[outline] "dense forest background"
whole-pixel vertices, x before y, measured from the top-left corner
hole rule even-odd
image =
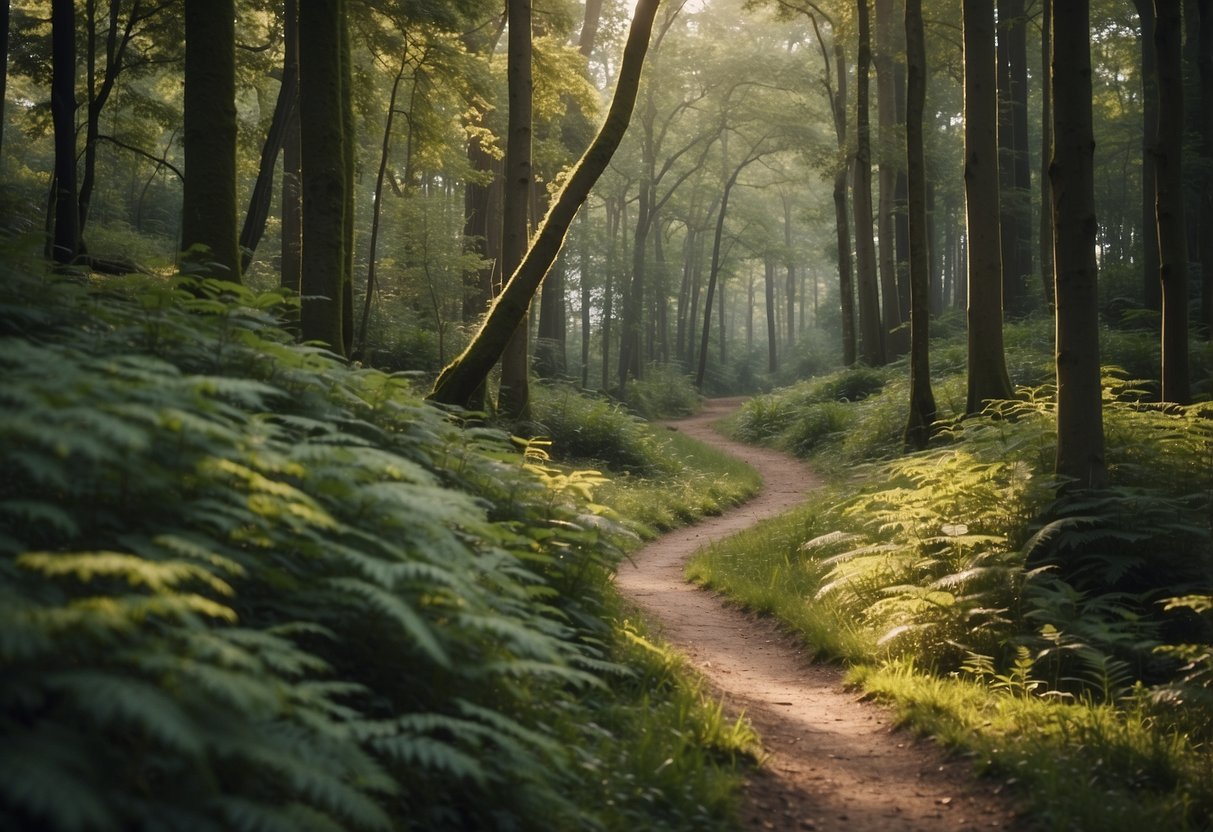
[[[660,8],[632,127],[574,225],[530,315],[534,374],[608,390],[661,368],[690,373],[707,392],[753,390],[857,358],[874,365],[908,351],[910,307],[905,134],[905,41],[901,5],[882,1],[861,24],[854,3],[666,3]],[[499,253],[507,106],[505,16],[499,3],[349,3],[340,12],[350,35],[347,82],[334,106],[348,107],[350,260],[341,349],[372,366],[434,373],[466,344],[501,278]],[[78,184],[59,193],[77,205],[76,253],[164,270],[183,248],[182,199],[188,184],[182,97],[186,36],[182,3],[117,2],[82,4],[71,19],[70,126]],[[236,3],[233,103],[218,113],[234,120],[234,183],[241,263],[238,276],[253,287],[300,286],[299,117],[314,97],[301,99],[294,5]],[[1092,5],[1093,104],[1101,308],[1120,322],[1161,309],[1153,215],[1153,45],[1132,3],[1097,2]],[[1002,284],[1007,314],[1047,313],[1053,302],[1047,195],[1048,85],[1042,54],[1042,2],[999,7],[997,77],[982,94],[997,100]],[[536,4],[532,25],[534,123],[529,216],[533,229],[565,171],[587,146],[613,86],[630,11],[617,2]],[[967,304],[961,3],[934,2],[924,8],[928,82],[923,117],[930,313],[947,321]],[[13,230],[32,232],[55,227],[51,3],[11,3],[3,153],[5,213]],[[1187,106],[1186,223],[1193,275],[1202,257],[1201,43],[1193,10],[1182,49]],[[860,59],[873,89],[855,80]],[[1193,279],[1191,301],[1197,307],[1201,279]],[[220,122],[208,121],[197,129],[212,135]],[[206,41],[205,62],[220,54]],[[705,316],[710,285],[715,310]],[[857,185],[875,197],[856,199]]]

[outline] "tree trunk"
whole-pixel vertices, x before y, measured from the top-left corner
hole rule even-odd
[[[338,31],[341,93],[341,121],[343,133],[342,153],[345,187],[342,220],[342,249],[344,254],[341,277],[342,355],[351,356],[353,348],[354,324],[353,277],[355,250],[354,207],[355,169],[357,137],[353,107],[353,66],[347,6],[343,0],[342,11],[339,17],[340,27]]]
[[[791,199],[785,194],[783,202],[784,214],[784,239],[786,276],[785,285],[786,319],[786,343],[789,355],[796,342],[796,276],[795,258],[793,253]]]
[[[1052,87],[1047,78],[1041,85],[1041,148],[1039,246],[1039,255],[1045,303],[1053,311],[1055,298],[1053,250],[1053,228],[1051,214],[1051,186],[1049,174],[1049,161],[1052,150],[1053,107],[1052,102]],[[1047,69],[1051,61],[1052,47],[1052,0],[1043,0],[1041,20],[1041,65]]]
[[[971,415],[981,412],[987,401],[1011,397],[1011,389],[1005,365],[1002,329],[1002,265],[1000,252],[996,69],[993,10],[988,0],[963,0],[964,80],[965,181],[968,251],[967,288],[968,356],[968,386],[966,412]]]
[[[1197,51],[1197,74],[1200,79],[1200,95],[1197,113],[1197,131],[1200,135],[1200,184],[1201,192],[1199,228],[1196,237],[1201,242],[1197,254],[1201,263],[1201,305],[1200,334],[1206,341],[1213,340],[1213,0],[1199,0],[1197,4],[1197,12],[1200,17]]]
[[[882,366],[886,360],[883,328],[881,323],[875,246],[873,238],[873,219],[871,185],[871,157],[869,115],[869,71],[871,62],[868,0],[857,0],[857,12],[859,39],[856,67],[857,132],[856,151],[853,167],[853,209],[854,215],[857,275],[862,356],[865,363],[871,366]]]
[[[544,275],[558,253],[565,233],[592,186],[606,168],[626,129],[635,100],[643,60],[659,0],[639,0],[633,17],[613,99],[607,117],[590,147],[572,171],[564,187],[554,201],[524,259],[503,288],[478,332],[464,352],[442,372],[429,396],[432,400],[453,405],[465,405],[477,386],[483,382],[492,366],[500,356],[508,339],[525,319],[527,309]]]
[[[271,206],[275,172],[279,155],[285,144],[287,135],[294,117],[298,99],[298,62],[294,53],[297,48],[297,0],[286,0],[284,12],[284,36],[285,50],[281,81],[270,127],[261,151],[259,168],[239,238],[242,271],[246,271],[250,265],[263,234]]]
[[[1156,167],[1156,202],[1162,299],[1162,401],[1185,404],[1189,401],[1187,251],[1182,154],[1185,128],[1183,85],[1182,22],[1180,0],[1155,0],[1155,42],[1158,64],[1159,113],[1154,154]]]
[[[637,217],[632,250],[631,277],[623,296],[623,316],[621,325],[618,378],[621,390],[629,378],[641,378],[641,322],[644,307],[647,245],[648,235],[652,222],[653,185],[651,177],[647,175],[652,159],[645,158],[646,176],[641,180],[637,203]],[[651,141],[641,143],[647,147]]]
[[[591,268],[589,213],[588,209],[583,209],[580,213],[580,264],[579,275],[581,338],[581,388],[588,389],[591,330],[591,314],[592,300],[589,276]]]
[[[899,83],[904,82],[902,55],[896,34],[899,27],[894,0],[874,0],[876,42],[874,61],[877,69],[878,163],[879,198],[877,214],[878,258],[881,306],[887,354],[896,353],[894,332],[902,323],[898,267],[897,232],[899,206],[897,185],[902,173],[900,146],[903,126],[899,111]]]
[[[776,322],[776,302],[775,279],[776,263],[774,257],[768,256],[764,263],[766,318],[768,349],[768,373],[773,374],[778,370],[778,328]]]
[[[503,183],[503,219],[500,257],[502,273],[512,275],[526,254],[528,241],[528,209],[532,183],[531,156],[532,134],[532,33],[530,0],[507,0],[508,21],[507,68],[509,110]],[[529,411],[529,328],[527,318],[529,300],[501,355],[501,378],[497,409],[508,419],[526,419]]]
[[[363,356],[366,348],[367,334],[374,296],[377,289],[377,251],[381,220],[382,202],[390,157],[391,138],[399,90],[408,66],[406,46],[392,84],[381,142],[380,156],[373,197],[371,224],[368,245],[366,283],[362,314],[352,355]]]
[[[5,119],[7,94],[7,74],[10,36],[10,0],[0,0],[0,172],[2,172],[4,123]]]
[[[1198,0],[1199,22],[1198,70],[1199,80],[1199,107],[1198,114],[1200,167],[1199,240],[1199,258],[1201,269],[1201,297],[1200,334],[1206,340],[1213,340],[1213,0]]]
[[[1057,474],[1083,488],[1101,488],[1106,482],[1100,372],[1097,279],[1095,244],[1097,225],[1094,207],[1094,139],[1092,121],[1092,86],[1089,44],[1089,9],[1087,0],[1060,0],[1052,5],[1053,36],[1052,77],[1054,109],[1054,152],[1050,169],[1055,247],[1056,282]]]
[[[79,250],[79,217],[76,181],[75,113],[76,109],[75,77],[76,69],[75,12],[74,0],[55,0],[52,4],[52,88],[51,105],[53,122],[55,159],[50,216],[54,217],[51,254],[56,263],[66,264],[74,260]]]
[[[236,141],[234,0],[185,0],[186,41],[183,134],[185,165],[182,218],[182,257],[196,272],[236,282],[240,281],[240,261],[236,228]]]
[[[281,191],[281,265],[280,286],[297,294],[301,293],[302,253],[302,185],[299,104],[297,99],[284,139],[283,155],[283,179]]]
[[[1147,309],[1161,311],[1162,305],[1158,240],[1155,203],[1157,178],[1153,146],[1156,134],[1159,116],[1158,66],[1155,39],[1155,20],[1152,0],[1133,0],[1139,16],[1143,113],[1141,195],[1141,223],[1143,282],[1143,303]]]
[[[344,143],[352,138],[345,135],[344,98],[340,36],[345,0],[308,0],[299,4],[300,98],[300,146],[302,194],[301,337],[306,341],[316,341],[337,354],[344,355],[343,276],[346,262],[344,218],[347,188]]]
[[[906,445],[917,450],[927,446],[936,417],[936,406],[931,386],[929,354],[930,286],[926,198],[926,182],[923,126],[926,85],[926,57],[921,0],[906,0],[905,25],[907,44],[907,79],[908,83],[906,133],[911,306],[910,387],[910,405],[905,436]]]
[[[1027,291],[1027,277],[1031,270],[1030,235],[1030,175],[1028,169],[1027,126],[1027,79],[1026,20],[1024,0],[999,0],[997,32],[997,82],[999,99],[998,134],[1000,181],[1000,228],[1003,277],[1003,303],[1008,311],[1018,315],[1026,314],[1031,309]]]

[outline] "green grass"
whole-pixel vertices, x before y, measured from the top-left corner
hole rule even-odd
[[[656,426],[641,428],[652,437],[655,450],[653,468],[670,472],[660,477],[643,477],[627,474],[612,477],[598,492],[598,498],[614,509],[641,538],[648,539],[659,533],[684,525],[701,516],[721,514],[728,507],[739,504],[755,494],[761,486],[761,477],[751,466],[683,434]]]
[[[935,343],[942,373],[933,381],[944,429],[923,453],[901,456],[898,435],[907,397],[903,367],[887,369],[884,383],[858,401],[842,401],[831,393],[856,370],[805,382],[752,400],[732,422],[734,435],[798,452],[834,481],[798,509],[698,553],[687,570],[690,577],[786,624],[819,658],[851,664],[851,681],[894,706],[906,724],[972,757],[978,768],[1011,780],[1044,829],[1209,829],[1213,806],[1213,564],[1213,434],[1209,404],[1164,409],[1141,402],[1151,385],[1135,382],[1149,338],[1138,333],[1105,332],[1108,364],[1131,369],[1105,372],[1105,422],[1112,486],[1100,494],[1058,493],[1052,470],[1055,440],[1047,326],[1033,320],[1009,328],[1007,342],[1016,346],[1011,372],[1023,384],[1020,401],[1002,403],[984,417],[954,420],[964,403],[963,340]]]

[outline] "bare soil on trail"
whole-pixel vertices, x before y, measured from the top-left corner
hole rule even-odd
[[[893,727],[891,713],[876,704],[860,701],[861,693],[844,689],[839,668],[809,663],[809,654],[774,623],[726,605],[721,597],[684,581],[683,568],[693,551],[797,505],[820,482],[804,464],[776,451],[733,443],[712,430],[712,424],[737,407],[742,399],[716,399],[695,417],[671,423],[671,427],[744,459],[762,473],[765,487],[748,504],[654,540],[621,566],[615,582],[622,595],[644,611],[667,641],[682,652],[723,698],[733,715],[743,711],[761,736],[767,758],[746,784],[742,813],[746,830],[846,830],[850,832],[923,832],[1027,828],[997,782],[974,779],[968,761],[947,758],[936,746]]]

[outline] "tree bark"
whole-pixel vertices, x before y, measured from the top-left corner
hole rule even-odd
[[[881,293],[881,308],[886,344],[892,354],[893,333],[902,323],[898,285],[896,241],[896,185],[900,167],[898,163],[900,140],[897,113],[897,86],[900,57],[895,50],[894,0],[875,0],[876,46],[874,58],[877,72],[878,168],[879,193],[877,214],[878,268]]]
[[[525,257],[497,298],[479,331],[463,353],[442,372],[429,396],[433,401],[452,405],[464,405],[484,379],[504,348],[505,342],[525,318],[530,302],[542,279],[560,249],[565,233],[592,186],[606,168],[626,129],[636,97],[642,65],[659,0],[639,0],[629,32],[615,92],[607,117],[590,147],[575,166],[564,187],[554,201]]]
[[[1162,401],[1185,404],[1189,401],[1188,340],[1187,243],[1184,203],[1183,145],[1185,128],[1183,84],[1182,24],[1180,0],[1155,0],[1155,43],[1158,63],[1159,115],[1154,152],[1156,168],[1156,204],[1162,301]]]
[[[1048,171],[1053,139],[1053,118],[1052,87],[1047,78],[1041,85],[1041,150],[1039,240],[1039,256],[1045,303],[1050,311],[1054,309],[1055,291],[1054,287],[1053,232],[1051,213],[1051,185]],[[1041,20],[1041,65],[1047,69],[1051,60],[1052,48],[1052,0],[1043,0]]]
[[[2,166],[4,126],[7,96],[7,74],[10,36],[10,0],[0,0],[0,164]]]
[[[1153,149],[1159,116],[1158,66],[1155,39],[1155,19],[1152,0],[1133,0],[1139,16],[1143,115],[1141,150],[1142,162],[1141,186],[1141,224],[1143,279],[1143,303],[1147,309],[1161,311],[1162,303],[1156,210],[1156,169]],[[1055,4],[1064,1],[1055,0]]]
[[[75,76],[76,71],[75,10],[74,0],[55,0],[52,4],[52,92],[51,101],[55,154],[52,204],[49,215],[54,217],[51,254],[54,261],[63,264],[72,262],[78,254],[80,242],[76,171],[75,115],[76,107]]]
[[[1101,488],[1106,482],[1100,372],[1097,273],[1095,242],[1097,227],[1094,205],[1094,139],[1092,121],[1092,86],[1089,44],[1089,8],[1087,0],[1058,0],[1052,7],[1053,35],[1052,77],[1054,110],[1054,150],[1050,169],[1055,248],[1056,282],[1057,474],[1081,488]]]
[[[881,321],[875,246],[873,238],[873,217],[871,187],[871,161],[869,107],[869,71],[871,62],[868,0],[857,0],[857,13],[859,40],[856,65],[856,87],[857,127],[856,150],[853,168],[853,204],[862,358],[870,366],[882,366],[886,360],[884,333]]]
[[[1003,272],[1003,301],[1006,311],[1019,315],[1026,314],[1032,306],[1027,294],[1028,276],[1032,272],[1030,244],[1030,179],[1027,142],[1027,75],[1026,18],[1024,0],[999,0],[997,34],[998,93],[999,97],[998,134],[1000,178],[1000,229]]]
[[[1000,251],[996,67],[993,9],[988,0],[963,0],[964,80],[965,183],[968,249],[967,290],[968,354],[968,387],[966,409],[967,414],[980,413],[988,401],[1010,398],[1011,390],[1005,364],[1002,329],[1002,264]]]
[[[1199,152],[1201,161],[1199,214],[1198,253],[1201,269],[1201,297],[1200,334],[1206,340],[1213,340],[1213,0],[1198,0],[1199,26],[1198,61],[1199,89],[1199,107],[1197,121],[1200,135]]]
[[[530,0],[507,0],[508,21],[507,68],[509,108],[503,186],[503,220],[500,259],[503,274],[513,274],[525,255],[528,242],[528,210],[532,184],[531,156],[532,134],[532,36]],[[498,411],[507,418],[526,419],[529,411],[529,326],[526,314],[530,307],[530,301],[501,355],[501,379],[498,397]]]
[[[926,180],[923,126],[926,85],[926,57],[921,0],[906,0],[905,25],[907,44],[907,109],[906,132],[911,305],[910,405],[905,436],[906,445],[917,450],[927,446],[936,417],[936,406],[931,386],[929,354],[930,285],[926,198]]]
[[[776,262],[774,257],[768,256],[764,263],[764,273],[765,303],[768,349],[768,373],[773,374],[778,370],[778,329],[776,321],[776,301],[775,280]]]
[[[340,37],[345,0],[308,0],[299,6],[300,104],[300,145],[302,190],[301,337],[306,341],[317,341],[335,353],[344,355],[343,277],[346,263],[345,214],[349,184],[346,173],[344,144],[348,141],[343,114],[345,106]]]
[[[183,133],[185,165],[182,218],[182,259],[200,273],[236,282],[240,282],[240,260],[236,228],[235,10],[233,0],[185,0],[186,41]]]

